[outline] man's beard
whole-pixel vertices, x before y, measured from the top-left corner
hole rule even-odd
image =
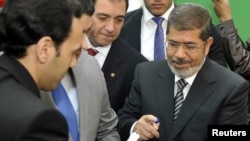
[[[171,71],[176,75],[182,78],[186,78],[190,77],[196,73],[200,70],[204,63],[205,59],[204,60],[200,65],[193,67],[186,68],[180,69],[176,69],[173,65],[172,66],[169,62],[169,59],[167,59],[168,61],[167,61]],[[173,60],[170,61],[178,62],[181,63],[181,62],[185,62],[185,60],[181,59],[177,59],[177,58]]]

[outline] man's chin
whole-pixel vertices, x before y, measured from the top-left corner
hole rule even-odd
[[[104,47],[109,45],[113,42],[110,40],[106,40],[99,42],[99,46],[102,47]]]
[[[189,69],[185,67],[180,67],[170,66],[171,71],[176,75],[182,78],[186,78],[190,76],[190,72],[191,73]]]

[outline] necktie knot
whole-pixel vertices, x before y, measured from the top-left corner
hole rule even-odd
[[[87,50],[89,55],[94,56],[95,56],[99,51],[93,48],[88,48]]]
[[[153,17],[152,20],[158,25],[156,26],[161,26],[162,22],[163,22],[164,18],[160,17]]]
[[[178,80],[177,83],[178,89],[183,90],[184,88],[188,83],[182,78],[183,79]]]

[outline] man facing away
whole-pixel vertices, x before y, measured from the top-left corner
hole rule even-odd
[[[50,108],[40,100],[40,96],[39,90],[49,91],[55,89],[57,85],[66,73],[69,67],[74,67],[77,62],[77,55],[82,49],[82,26],[80,22],[81,10],[80,5],[74,1],[62,0],[7,0],[0,15],[0,46],[4,53],[0,57],[0,128],[0,141],[33,141],[37,140],[50,141],[64,141],[68,140],[68,128],[65,119],[57,110]]]

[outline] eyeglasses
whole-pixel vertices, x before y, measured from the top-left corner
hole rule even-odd
[[[176,51],[178,50],[180,46],[182,46],[184,50],[188,53],[196,53],[197,51],[201,46],[196,44],[190,43],[181,43],[173,41],[167,40],[166,45],[167,45],[166,47],[167,49],[172,51]]]

